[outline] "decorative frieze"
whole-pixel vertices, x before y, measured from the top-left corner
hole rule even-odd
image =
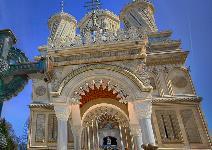
[[[68,75],[60,82],[57,81],[52,83],[52,89],[53,91],[57,91],[63,88],[71,79],[80,74],[90,70],[101,69],[103,69],[113,71],[121,74],[124,75],[136,84],[140,89],[142,91],[150,92],[152,88],[152,87],[147,86],[146,88],[144,85],[141,81],[136,75],[126,68],[125,68],[118,66],[114,65],[100,64],[95,64],[97,65],[92,65],[84,66],[75,70],[74,70]]]
[[[76,88],[75,92],[71,94],[72,96],[71,103],[76,104],[80,104],[81,107],[90,101],[100,98],[108,98],[112,99],[117,100],[122,103],[127,103],[129,96],[128,92],[127,94],[126,92],[122,86],[118,84],[113,81],[106,79],[99,79],[88,81],[82,85],[81,85],[77,88]]]
[[[59,105],[55,104],[54,107],[55,112],[58,120],[67,121],[68,121],[68,119],[70,115],[70,107],[67,105],[63,105],[57,104]]]
[[[113,50],[114,51],[109,51],[103,52],[105,51],[97,51],[90,53],[73,55],[58,57],[54,57],[54,61],[55,63],[62,62],[70,62],[71,60],[71,64],[86,63],[96,62],[105,61],[103,60],[108,61],[110,57],[111,59],[115,57],[116,60],[122,59],[126,57],[126,55],[129,59],[131,56],[131,59],[136,57],[137,58],[141,58],[143,57],[140,49],[132,49],[130,50],[121,50],[117,51]]]
[[[95,33],[96,34],[89,33],[89,32],[82,35],[77,35],[74,40],[68,38],[62,39],[59,38],[55,40],[53,40],[50,38],[49,37],[48,44],[48,50],[63,49],[65,48],[78,47],[93,45],[110,44],[117,43],[125,41],[138,41],[142,40],[147,39],[146,33],[145,35],[142,30],[135,28],[131,28],[128,30],[119,29],[116,33],[112,32],[103,32],[100,30]]]

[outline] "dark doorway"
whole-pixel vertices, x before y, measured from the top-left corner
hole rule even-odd
[[[103,144],[104,150],[109,150],[107,149],[112,150],[117,150],[117,138],[109,136],[108,136],[104,138],[103,139]]]

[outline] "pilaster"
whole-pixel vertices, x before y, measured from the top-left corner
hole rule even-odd
[[[150,144],[155,145],[155,137],[153,131],[152,123],[151,119],[152,111],[152,105],[151,100],[147,100],[145,101],[138,101],[134,102],[134,106],[138,119],[143,135],[143,143],[146,144]]]
[[[67,130],[67,122],[69,118],[71,110],[69,106],[66,104],[54,104],[54,108],[55,112],[58,122],[58,129],[57,146],[57,150],[67,150],[68,141]]]

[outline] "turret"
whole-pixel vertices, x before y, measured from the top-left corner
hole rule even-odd
[[[81,32],[88,32],[92,31],[92,30],[94,26],[105,31],[116,32],[119,28],[120,30],[120,21],[119,17],[112,12],[107,10],[98,9],[93,12],[88,13],[80,22],[78,25],[79,28]]]
[[[156,32],[157,30],[157,28],[154,17],[154,7],[152,3],[150,1],[146,0],[134,0],[125,7],[122,11],[120,15],[120,20],[123,21],[124,24],[126,28],[134,27],[141,28],[145,31],[150,32]]]
[[[77,23],[76,18],[71,15],[62,11],[62,12],[57,14],[53,16],[49,19],[48,24],[50,31],[50,37],[51,41],[57,40],[59,39],[64,40],[68,38],[70,40],[74,39],[76,35],[76,31]]]

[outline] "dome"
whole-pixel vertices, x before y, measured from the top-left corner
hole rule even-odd
[[[156,32],[157,30],[157,28],[154,17],[154,8],[153,4],[149,1],[145,0],[137,0],[128,4],[122,11],[120,15],[120,20],[124,22],[126,28],[135,27],[140,28],[146,31],[151,32]]]
[[[108,10],[105,10],[101,9],[99,10],[95,10],[96,19],[96,23],[98,27],[98,28],[111,31],[113,32],[117,31],[120,27],[120,20],[118,16],[112,12]],[[92,18],[93,12],[88,12],[79,23],[78,26],[81,31],[84,30],[88,31],[93,25]]]
[[[48,22],[48,24],[50,31],[50,39],[53,41],[57,39],[59,40],[63,39],[62,40],[69,38],[67,39],[72,39],[76,36],[76,32],[77,22],[75,18],[71,15],[67,13],[63,12],[56,14],[51,17]]]

